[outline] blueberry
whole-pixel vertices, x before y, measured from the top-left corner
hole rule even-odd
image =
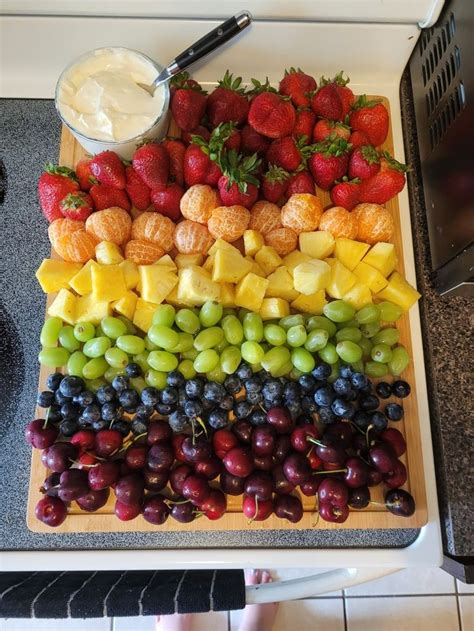
[[[140,396],[143,404],[149,407],[154,407],[160,400],[160,395],[159,391],[155,388],[150,386],[143,389]]]
[[[178,371],[172,371],[168,373],[167,378],[167,382],[168,386],[175,387],[177,388],[184,387],[185,383],[185,379],[183,375]]]
[[[229,394],[233,395],[238,393],[242,388],[241,381],[237,374],[233,374],[227,376],[224,382],[224,386]]]
[[[101,416],[103,420],[109,422],[116,419],[119,414],[119,410],[117,404],[114,402],[107,402],[102,405],[101,410]]]
[[[334,392],[330,386],[326,386],[318,389],[314,394],[314,400],[317,405],[324,407],[329,407],[332,403],[335,397]]]
[[[301,403],[300,400],[294,400],[287,402],[286,406],[289,412],[292,419],[293,420],[294,420],[299,416],[301,415],[302,411]]]
[[[319,418],[320,422],[326,425],[334,423],[336,421],[336,417],[330,407],[320,407],[319,412]]]
[[[229,411],[233,409],[234,402],[234,398],[232,395],[228,394],[223,397],[219,403],[219,408]]]
[[[204,384],[202,379],[198,378],[194,378],[187,381],[185,385],[185,390],[188,397],[198,399],[202,397],[204,388]]]
[[[46,382],[46,385],[49,390],[55,391],[58,389],[61,382],[64,377],[64,375],[58,372],[49,375]]]
[[[388,423],[387,418],[383,413],[379,411],[374,411],[370,416],[370,422],[374,427],[378,431],[384,431],[387,427]]]
[[[286,402],[288,403],[292,401],[298,400],[301,396],[301,392],[300,387],[297,382],[289,381],[284,387],[283,395]]]
[[[372,393],[373,389],[373,384],[369,381],[367,385],[365,387],[361,388],[358,390],[359,394],[367,395]]]
[[[177,433],[181,432],[185,430],[189,427],[189,420],[187,416],[181,412],[176,410],[171,413],[168,420],[169,425],[173,432]]]
[[[147,432],[148,428],[148,422],[144,417],[140,416],[135,416],[131,423],[130,427],[133,434],[136,436]]]
[[[158,403],[155,407],[156,411],[160,414],[164,416],[168,416],[174,409],[174,407],[170,405],[161,403]]]
[[[149,405],[146,405],[142,403],[141,403],[137,406],[136,411],[136,416],[138,416],[144,419],[148,419],[153,415],[154,411],[154,407]]]
[[[316,380],[325,381],[330,376],[332,371],[331,367],[327,364],[322,363],[314,368],[311,374]]]
[[[395,396],[399,398],[405,398],[410,394],[411,390],[410,385],[406,381],[400,380],[396,380],[392,385],[392,391]]]
[[[217,403],[226,395],[225,387],[221,384],[213,381],[205,383],[203,397],[208,400]]]
[[[84,381],[79,377],[71,375],[63,378],[59,386],[59,391],[66,397],[71,398],[76,395],[80,393],[84,388]]]
[[[247,397],[247,401],[253,405],[257,405],[263,401],[263,396],[261,392],[247,392],[246,399]]]
[[[369,425],[370,425],[371,421],[370,417],[366,412],[362,410],[357,410],[353,418],[354,423],[361,429],[366,430]]]
[[[37,405],[43,408],[47,408],[55,403],[55,392],[47,390],[38,393],[37,398]]]
[[[211,411],[208,418],[208,424],[214,429],[219,429],[223,428],[227,426],[229,421],[228,419],[228,415],[227,411],[219,409],[214,409],[216,410]]]
[[[113,401],[116,396],[116,390],[110,385],[105,385],[100,387],[97,391],[96,395],[97,401],[101,404],[107,403]]]
[[[55,424],[61,421],[62,418],[61,413],[61,406],[55,404],[51,406],[50,406],[46,414],[46,419],[47,417],[48,422],[51,422]]]
[[[366,387],[369,382],[369,381],[368,377],[364,374],[359,372],[357,372],[352,375],[351,380],[352,384],[355,389],[360,390]]]
[[[84,390],[73,398],[73,402],[77,404],[82,407],[85,407],[95,402],[96,398],[93,392],[88,390]]]
[[[130,388],[126,388],[119,393],[119,402],[122,407],[128,412],[134,412],[139,404],[140,398],[138,392]]]
[[[80,407],[72,401],[69,400],[61,406],[60,411],[62,418],[78,418],[80,411]]]
[[[140,377],[142,374],[142,370],[140,366],[136,363],[131,362],[127,365],[125,369],[125,373],[127,377],[132,378]]]
[[[185,390],[184,386],[178,389],[178,407],[183,407],[187,399],[186,391]]]
[[[392,389],[391,385],[387,382],[381,381],[383,382],[379,382],[376,386],[376,391],[379,397],[383,399],[386,399],[390,397],[392,393]]]
[[[333,402],[331,406],[332,410],[336,416],[351,419],[355,412],[355,409],[353,404],[344,400],[340,398],[336,398]]]
[[[57,404],[61,406],[62,405],[67,402],[70,398],[71,397],[68,397],[63,394],[62,393],[60,389],[59,389],[55,391],[55,400]]]
[[[314,392],[317,383],[315,377],[310,374],[304,374],[299,377],[298,382],[302,391],[306,393],[310,393]]]
[[[283,401],[281,398],[267,397],[263,396],[263,403],[264,407],[268,410],[274,407],[280,407],[283,405]]]
[[[184,408],[184,413],[187,417],[194,418],[201,415],[203,411],[203,406],[199,400],[190,399],[185,402]]]
[[[262,391],[263,396],[270,399],[272,398],[277,399],[282,397],[283,391],[283,387],[280,381],[272,378],[265,381],[263,386]]]
[[[375,410],[379,407],[379,400],[377,396],[370,394],[365,396],[360,399],[360,407],[363,411],[367,411],[367,412]]]
[[[352,387],[346,395],[345,398],[348,401],[353,401],[357,400],[358,396],[358,394]]]
[[[69,437],[76,433],[79,428],[77,420],[71,418],[67,418],[61,422],[59,428],[62,435],[66,437]]]
[[[318,406],[314,401],[311,396],[307,395],[306,395],[301,398],[301,405],[302,411],[306,414],[312,414],[317,412],[319,408],[318,407]]]
[[[246,380],[252,377],[253,373],[252,370],[250,366],[244,362],[242,362],[236,372],[237,376],[242,380]]]
[[[112,383],[112,387],[119,393],[124,390],[128,388],[129,388],[129,378],[124,375],[118,375],[113,379]]]
[[[203,408],[204,411],[209,411],[215,408],[215,402],[203,398],[201,401]]]
[[[347,379],[349,379],[352,377],[353,373],[351,366],[345,365],[344,365],[340,367],[339,373],[340,377]]]
[[[85,428],[90,429],[91,424],[89,420],[84,418],[83,416],[79,416],[77,420],[77,424],[80,429],[84,429]]]
[[[237,419],[242,419],[246,418],[251,414],[253,406],[246,400],[239,400],[234,405],[234,413]]]
[[[98,419],[100,420],[95,421],[92,423],[92,427],[96,432],[100,431],[104,429],[108,429],[109,424],[108,423],[108,422],[102,419]]]
[[[131,427],[131,425],[127,420],[123,419],[119,419],[114,421],[111,425],[111,429],[117,430],[122,436],[126,436],[130,433]]]
[[[255,376],[245,381],[244,386],[247,393],[247,394],[260,392],[262,389],[262,384],[260,380],[257,376]]]
[[[161,402],[165,404],[172,404],[177,403],[178,399],[178,392],[176,388],[168,386],[161,392]]]
[[[347,379],[342,377],[338,377],[332,385],[334,391],[338,396],[342,397],[346,397],[351,391],[351,382]]]
[[[260,409],[257,409],[252,412],[249,418],[250,423],[255,427],[265,425],[267,421],[265,412]]]
[[[385,408],[385,413],[390,421],[397,421],[401,420],[404,414],[404,411],[402,406],[396,403],[389,403]]]
[[[98,404],[92,404],[85,407],[82,412],[82,417],[86,419],[92,423],[100,419],[101,417],[104,418],[102,412],[104,407],[100,408]],[[111,418],[107,420],[112,420]]]

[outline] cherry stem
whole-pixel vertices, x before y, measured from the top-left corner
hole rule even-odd
[[[255,495],[255,506],[256,504],[254,515],[247,521],[248,525],[249,525],[256,519],[258,512],[258,497],[259,496]]]
[[[197,415],[196,420],[198,423],[202,428],[207,438],[208,436],[208,431],[206,426],[204,422],[201,417],[198,416]]]
[[[351,425],[355,427],[361,434],[365,435],[364,429],[363,431],[357,424],[350,420],[347,420],[346,422]]]
[[[309,437],[307,437],[307,442],[309,442],[315,445],[322,447],[328,447],[325,444],[313,438]]]
[[[165,503],[169,506],[172,505],[180,505],[185,504],[190,502],[190,500],[185,500],[177,501],[169,499],[165,499],[164,502]]]
[[[51,407],[48,407],[48,408],[45,415],[45,421],[42,427],[42,429],[46,429],[46,428],[48,424]]]
[[[371,504],[384,507],[385,509],[386,505],[387,504],[382,504],[382,503],[370,500],[369,503],[370,504]]]
[[[370,448],[369,439],[369,433],[372,428],[373,430],[374,425],[372,424],[370,424],[367,428],[366,432],[365,433],[367,448],[368,449]]]
[[[343,468],[345,469],[330,470],[326,470],[318,471],[313,472],[313,475],[322,475],[335,473],[344,472],[342,473],[347,473],[347,468]]]
[[[369,461],[361,455],[361,450],[357,450],[357,454],[359,458],[369,466],[371,466]]]

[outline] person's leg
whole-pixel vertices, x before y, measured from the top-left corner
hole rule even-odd
[[[247,605],[244,610],[244,614],[238,631],[270,631],[272,630],[278,607],[278,603],[266,603],[268,604]],[[246,584],[253,585],[272,582],[271,574],[265,570],[249,570],[245,572],[246,580]]]

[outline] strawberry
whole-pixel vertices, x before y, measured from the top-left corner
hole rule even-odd
[[[94,211],[92,197],[88,193],[81,191],[76,192],[67,194],[60,202],[59,205],[63,216],[72,220],[85,221],[89,215]]]
[[[258,197],[258,188],[260,183],[256,176],[256,172],[261,164],[261,161],[256,154],[249,156],[240,155],[234,150],[230,150],[223,154],[220,162],[223,174],[218,183],[219,194],[224,206],[240,205],[250,208],[256,201]]]
[[[79,185],[76,180],[76,176],[72,170],[66,167],[58,166],[48,163],[45,167],[45,171],[40,177],[38,181],[38,192],[40,205],[45,218],[50,222],[63,217],[60,206],[60,202],[68,194],[79,190]]]
[[[342,101],[334,84],[328,83],[321,86],[312,97],[311,102],[311,107],[316,116],[333,120],[341,120],[342,118],[343,108]]]
[[[124,189],[126,185],[125,172],[124,166],[121,160],[117,154],[111,151],[103,151],[93,157],[90,163],[90,169],[92,174],[99,182],[101,184],[107,185],[119,189]]]
[[[349,141],[353,148],[355,149],[364,145],[370,145],[369,140],[365,132],[361,131],[353,131],[349,137]]]
[[[305,108],[298,108],[296,112],[296,119],[292,134],[297,138],[305,138],[304,143],[305,145],[310,143],[315,123],[316,117],[314,113],[311,109]]]
[[[247,154],[256,153],[263,155],[265,154],[270,144],[270,140],[256,131],[249,125],[245,125],[241,131],[241,148],[243,152]]]
[[[227,69],[224,78],[218,82],[218,86],[209,96],[207,102],[207,114],[211,126],[215,127],[221,123],[232,121],[238,125],[245,124],[249,108],[249,104],[244,89],[240,87],[242,80],[241,76],[233,79],[233,75]]]
[[[337,179],[341,178],[346,174],[348,163],[350,146],[344,138],[330,137],[329,138],[312,146],[313,154],[309,159],[309,168],[317,185],[324,190],[329,190]]]
[[[168,180],[170,161],[168,153],[162,145],[155,143],[147,143],[136,150],[132,158],[132,164],[135,170],[147,186],[152,189],[167,183]]]
[[[299,167],[302,161],[302,155],[297,142],[292,136],[285,136],[285,137],[273,140],[266,154],[266,157],[269,164],[280,167],[289,172],[294,171]]]
[[[388,134],[389,122],[389,117],[388,112],[384,105],[377,99],[369,101],[365,95],[361,95],[355,102],[352,107],[353,111],[349,115],[349,124],[353,130],[362,131],[366,134],[370,144],[376,146],[380,146],[385,140]]]
[[[137,210],[144,211],[149,207],[151,202],[150,195],[150,188],[147,186],[136,172],[133,167],[129,166],[125,168],[126,178],[126,191],[132,204]]]
[[[85,158],[80,159],[75,168],[76,175],[79,182],[79,186],[81,190],[85,191],[89,191],[92,185],[98,183],[97,179],[94,177],[90,169],[91,158]]]
[[[185,145],[178,139],[167,138],[160,143],[166,150],[169,156],[170,164],[170,169],[169,178],[181,186],[184,184],[183,161],[184,163]]]
[[[352,151],[349,161],[348,174],[350,178],[359,178],[360,180],[364,180],[377,173],[380,169],[380,158],[376,149],[370,145],[365,145]]]
[[[309,171],[301,171],[290,176],[287,187],[286,191],[286,195],[288,198],[292,195],[298,193],[306,193],[315,194],[315,184],[313,179]]]
[[[184,193],[184,191],[182,187],[175,183],[161,186],[153,190],[151,194],[151,198],[154,208],[160,213],[176,222],[181,218],[180,205],[180,201]]]
[[[92,186],[90,190],[90,195],[93,199],[95,210],[97,211],[112,207],[117,206],[130,212],[131,206],[129,199],[125,190],[115,188],[107,185],[98,184]]]
[[[279,88],[279,92],[283,95],[291,98],[293,104],[297,107],[309,107],[310,103],[310,98],[307,93],[313,92],[317,87],[316,81],[312,76],[308,75],[298,68],[291,67],[289,71],[285,69],[284,78],[280,81]]]
[[[214,129],[208,142],[198,135],[192,137],[192,142],[187,148],[184,155],[184,179],[187,186],[191,186],[195,184],[207,184],[211,186],[217,186],[217,183],[222,174],[219,162],[223,149],[224,144],[231,135],[234,127],[231,123],[223,123]]]
[[[405,174],[411,168],[394,159],[386,150],[382,155],[379,172],[364,181],[360,184],[359,195],[360,202],[366,202],[380,204],[384,204],[400,192],[404,187],[406,179]]]
[[[351,211],[359,202],[359,188],[360,180],[357,178],[349,180],[345,175],[340,182],[336,183],[329,193],[332,201],[335,206],[341,206],[347,210]]]
[[[266,173],[263,176],[261,183],[261,189],[264,199],[271,202],[276,203],[284,197],[288,185],[289,173],[280,167],[270,166]]]
[[[183,132],[181,136],[182,141],[187,145],[193,141],[191,139],[193,135],[197,135],[201,136],[204,140],[208,141],[210,137],[210,132],[207,128],[202,125],[200,125],[188,132]]]
[[[333,84],[342,102],[342,113],[341,118],[344,119],[348,115],[355,100],[355,96],[351,89],[346,86],[350,80],[349,78],[345,79],[343,77],[343,71],[341,71],[332,79],[327,80],[323,77],[320,79],[320,86],[329,83]]]
[[[295,108],[286,98],[272,92],[262,92],[254,97],[251,103],[248,115],[248,121],[255,131],[269,138],[280,138],[291,134],[295,124],[296,118]]]
[[[241,132],[234,127],[229,138],[224,142],[224,147],[229,150],[234,150],[239,152],[241,145]]]
[[[199,88],[200,84],[194,79],[190,79],[188,71],[183,71],[178,74],[174,75],[170,81],[169,85],[170,87],[170,98],[172,99],[174,95],[177,90],[186,86],[190,88]]]
[[[189,81],[185,81],[175,90],[171,99],[171,111],[176,124],[183,130],[190,131],[196,128],[199,124],[205,113],[207,100],[206,93],[198,83],[194,84]]]
[[[313,142],[321,142],[333,134],[338,137],[348,140],[350,136],[350,128],[342,122],[337,122],[326,119],[320,119],[314,127],[312,134]]]

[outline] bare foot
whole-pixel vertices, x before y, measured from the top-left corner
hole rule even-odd
[[[247,605],[244,610],[242,621],[238,631],[270,631],[272,630],[278,607],[278,603],[268,603],[264,604]],[[246,570],[245,575],[247,585],[254,585],[272,582],[271,574],[265,570]]]
[[[169,615],[157,616],[156,621],[156,631],[190,631],[194,614],[175,614]]]

